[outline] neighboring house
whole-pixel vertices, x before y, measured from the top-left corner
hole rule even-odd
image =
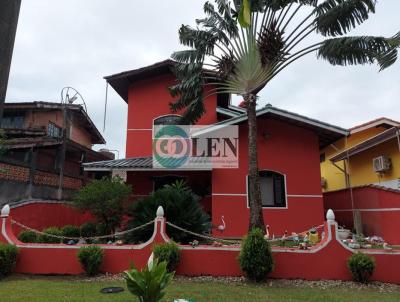
[[[359,126],[354,127],[349,130],[349,136],[341,139],[321,150],[321,173],[323,178],[324,190],[326,192],[352,187],[373,184],[395,189],[400,189],[400,145],[399,133],[400,123],[386,118],[380,118]],[[390,166],[380,168],[379,164],[385,165],[386,161]]]
[[[247,232],[249,219],[247,176],[248,170],[247,123],[244,109],[230,104],[230,95],[212,95],[205,100],[206,112],[197,124],[203,125],[222,124],[239,126],[239,167],[235,169],[206,169],[202,171],[195,170],[191,171],[175,169],[154,169],[152,163],[152,137],[153,125],[175,123],[179,116],[170,112],[169,104],[173,101],[167,88],[177,81],[171,71],[175,63],[168,60],[147,67],[106,77],[107,81],[128,105],[128,116],[126,150],[126,159],[89,163],[84,165],[86,171],[109,172],[126,176],[127,183],[131,184],[136,197],[144,196],[168,183],[178,179],[185,179],[195,192],[202,197],[201,203],[211,216],[213,225],[221,225],[223,216],[227,227],[223,232],[214,230],[215,235],[234,238],[242,236]],[[324,219],[324,213],[319,160],[320,149],[325,147],[347,135],[347,130],[267,105],[258,111],[258,148],[264,218],[270,229],[271,234],[281,235],[285,232],[300,232],[321,224]],[[214,88],[210,84],[208,89]]]
[[[95,126],[82,106],[70,104],[66,107],[60,103],[38,102],[26,102],[22,103],[6,103],[3,118],[0,123],[0,127],[6,136],[3,147],[6,152],[0,156],[0,204],[34,199],[49,200],[69,200],[73,193],[83,185],[91,175],[83,171],[81,163],[109,159],[110,157],[91,149],[94,144],[105,144],[105,140]],[[63,133],[65,128],[65,140]],[[65,121],[64,116],[68,117]]]
[[[321,173],[323,178],[324,190],[325,208],[331,208],[336,211],[338,222],[351,228],[353,224],[358,231],[368,235],[380,235],[390,242],[400,243],[400,237],[396,231],[400,226],[400,123],[387,118],[380,118],[352,128],[349,132],[349,136],[334,143],[322,150],[321,155]]]

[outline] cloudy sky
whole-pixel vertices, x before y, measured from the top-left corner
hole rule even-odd
[[[103,76],[145,66],[169,57],[173,51],[179,49],[177,30],[181,24],[193,24],[194,19],[202,16],[202,0],[157,0],[149,1],[127,0],[23,0],[20,17],[10,78],[7,101],[60,101],[60,90],[66,86],[75,87],[85,98],[90,116],[101,131],[103,127],[105,84]],[[275,106],[344,127],[349,127],[382,116],[400,120],[399,98],[400,94],[400,62],[380,74],[376,66],[356,67],[333,67],[323,61],[317,61],[313,54],[280,74],[261,94],[262,104],[270,103]],[[400,30],[398,14],[400,10],[400,0],[380,0],[378,5],[376,14],[351,34],[362,34],[391,36]],[[125,151],[126,119],[127,106],[121,98],[110,90],[106,129],[104,135],[108,143],[107,148],[120,150],[123,157]]]

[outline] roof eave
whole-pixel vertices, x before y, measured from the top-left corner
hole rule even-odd
[[[389,129],[360,143],[337,154],[329,159],[332,162],[338,162],[367,150],[385,142],[400,136],[400,131],[398,127],[394,127]]]

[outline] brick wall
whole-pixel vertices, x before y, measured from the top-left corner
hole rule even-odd
[[[57,186],[58,186],[59,182],[58,177],[56,174],[48,173],[49,172],[36,171],[35,175],[34,176],[34,183],[38,185]]]
[[[72,189],[76,190],[81,188],[82,186],[82,180],[80,179],[68,177],[64,177],[63,183],[63,187],[65,188]]]
[[[29,182],[30,172],[29,168],[4,163],[0,163],[0,179],[19,182]],[[58,187],[59,183],[59,176],[58,174],[41,171],[36,171],[34,177],[34,185],[45,186]],[[82,187],[83,183],[81,179],[77,178],[70,177],[64,176],[63,185],[64,188],[76,190]]]
[[[0,163],[0,179],[15,181],[22,182],[28,182],[29,180],[29,169],[25,167],[18,166],[2,163]]]

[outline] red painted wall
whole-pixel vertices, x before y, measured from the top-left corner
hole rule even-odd
[[[350,280],[351,276],[346,266],[347,260],[351,255],[353,251],[343,246],[336,238],[337,224],[325,223],[325,236],[320,244],[306,251],[287,248],[273,248],[273,256],[276,267],[269,277],[274,278],[316,280],[326,279],[341,280]],[[23,244],[16,239],[12,231],[11,218],[1,219],[2,232],[0,234],[0,242],[10,241],[19,246],[20,254],[16,269],[18,273],[41,274],[68,274],[75,275],[83,272],[76,255],[80,246],[69,246],[61,244]],[[177,270],[177,274],[193,276],[202,276],[206,275],[219,276],[239,276],[243,274],[239,267],[237,259],[240,250],[240,246],[226,247],[199,246],[195,248],[188,246],[181,246],[181,260]],[[105,255],[102,272],[119,273],[129,268],[132,261],[137,267],[141,268],[145,265],[151,253],[151,249],[154,243],[160,243],[170,240],[165,233],[165,219],[157,218],[155,232],[150,240],[143,245],[129,246],[118,246],[102,245]],[[400,253],[381,250],[362,250],[376,259],[376,268],[372,278],[376,281],[396,283],[400,285]]]
[[[375,187],[360,187],[353,189],[353,195],[354,209],[360,210],[364,234],[367,236],[377,235],[382,237],[388,242],[392,244],[400,244],[400,235],[398,230],[400,229],[400,193],[386,190]],[[324,205],[325,209],[332,209],[336,212],[337,221],[348,228],[352,229],[353,225],[353,220],[351,196],[350,190],[346,189],[337,191],[324,193]]]
[[[13,219],[32,228],[39,230],[50,227],[62,227],[66,225],[74,225],[79,226],[88,221],[92,220],[92,216],[88,213],[81,213],[75,209],[67,205],[60,203],[52,203],[38,202],[19,206],[12,209]],[[21,231],[20,227],[13,225],[14,233],[18,235]]]
[[[258,143],[259,165],[260,170],[272,170],[286,175],[287,209],[271,208],[264,208],[264,215],[265,223],[270,225],[270,232],[280,236],[287,230],[291,232],[301,232],[318,225],[323,219],[323,203],[320,182],[319,148],[316,133],[272,119],[258,119]],[[213,224],[220,224],[221,216],[224,215],[227,226],[223,234],[217,234],[226,237],[237,237],[242,236],[247,232],[249,217],[249,210],[247,204],[247,189],[246,178],[248,173],[247,124],[241,124],[239,131],[239,169],[214,169],[212,173],[212,187],[213,191],[212,204]],[[265,140],[265,134],[268,134],[269,138]]]
[[[148,156],[152,155],[152,132],[153,120],[158,117],[164,115],[171,114],[169,105],[173,100],[168,91],[168,87],[176,83],[173,75],[169,74],[153,78],[148,80],[138,81],[131,85],[128,98],[128,115],[127,130],[126,153],[127,158],[133,157]],[[217,121],[216,106],[217,102],[215,94],[205,100],[206,113],[198,122],[199,125],[205,125],[213,123]]]

